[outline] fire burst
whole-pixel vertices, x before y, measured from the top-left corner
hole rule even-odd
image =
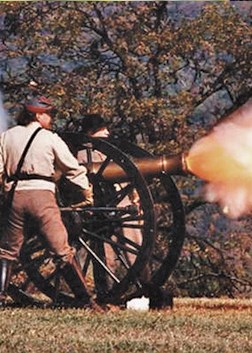
[[[252,210],[252,98],[249,101],[233,113],[221,123],[215,126],[209,134],[199,140],[192,146],[186,159],[187,167],[193,174],[206,181],[204,191],[207,202],[218,202],[230,218],[236,218]]]

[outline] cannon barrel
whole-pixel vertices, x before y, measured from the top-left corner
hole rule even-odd
[[[187,175],[188,171],[186,163],[186,158],[185,154],[176,154],[178,155],[167,156],[165,155],[138,159],[134,159],[133,161],[135,165],[144,177],[157,177],[164,173],[171,175]],[[111,161],[102,171],[102,175],[105,180],[116,182],[120,182],[127,181],[128,177],[123,169],[117,164]],[[98,173],[103,163],[97,162],[86,164],[89,173]]]

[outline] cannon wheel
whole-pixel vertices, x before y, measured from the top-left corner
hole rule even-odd
[[[120,303],[127,290],[132,286],[141,288],[141,277],[152,251],[155,233],[155,215],[152,197],[144,179],[135,166],[125,154],[113,145],[106,141],[96,139],[91,141],[94,149],[103,153],[106,157],[98,172],[90,176],[93,185],[95,197],[95,206],[87,209],[75,210],[70,209],[65,203],[64,197],[60,196],[61,200],[62,214],[69,232],[70,243],[75,247],[82,260],[82,268],[91,295],[100,295],[99,300],[106,303]],[[24,270],[38,289],[55,303],[70,305],[74,303],[74,297],[64,281],[59,264],[55,263],[54,259],[44,245],[42,239],[33,231],[22,250],[20,259]],[[104,180],[103,173],[111,160],[123,169],[129,181],[118,190],[117,186]],[[130,205],[120,207],[120,203],[134,188],[140,196],[140,211]],[[104,247],[108,243],[112,249],[118,265],[115,272],[108,267]],[[133,241],[126,234],[125,229],[137,229],[141,232],[141,243]]]
[[[155,286],[162,286],[167,280],[172,273],[178,261],[184,241],[185,235],[185,215],[182,201],[178,190],[171,176],[165,173],[155,178],[145,178],[154,200],[157,220],[156,229],[156,234],[154,248],[149,261],[150,278],[149,282]],[[128,155],[134,158],[145,158],[143,157],[153,158],[150,153],[136,145],[124,140],[115,139],[111,142]]]

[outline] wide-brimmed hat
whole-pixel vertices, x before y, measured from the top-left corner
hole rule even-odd
[[[107,127],[107,123],[105,121],[103,117],[102,117],[98,114],[89,114],[84,116],[81,122],[81,126],[82,132],[86,134],[90,133],[94,133],[103,128]]]

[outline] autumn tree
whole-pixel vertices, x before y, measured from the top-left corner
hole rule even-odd
[[[116,121],[124,132],[134,139],[137,133],[142,133],[147,140],[155,143],[166,141],[169,148],[178,148],[190,146],[191,141],[188,125],[196,108],[204,103],[210,97],[216,96],[216,107],[212,112],[217,120],[229,106],[219,107],[218,100],[221,94],[229,98],[229,105],[239,105],[241,100],[247,99],[251,92],[251,84],[249,48],[251,35],[251,29],[230,4],[212,4],[200,7],[196,16],[190,19],[180,11],[180,6],[167,2],[140,2],[118,3],[88,2],[38,2],[32,4],[28,2],[1,3],[4,26],[2,37],[2,84],[4,92],[12,102],[23,97],[27,92],[30,80],[37,82],[40,90],[56,98],[63,111],[61,117],[70,115],[74,118],[84,112],[99,112],[111,120]]]

